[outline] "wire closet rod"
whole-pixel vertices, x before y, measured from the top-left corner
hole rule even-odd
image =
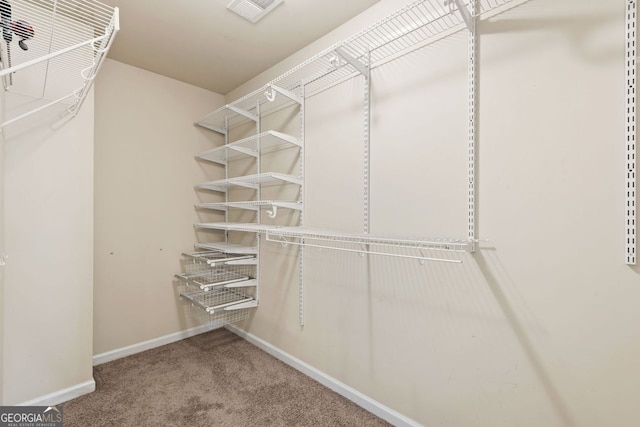
[[[411,259],[421,261],[452,263],[460,264],[464,261],[456,259],[438,258],[432,257],[413,255],[396,254],[385,252],[374,251],[367,249],[355,249],[343,248],[326,245],[321,245],[304,242],[289,241],[284,238],[280,239],[275,239],[267,235],[267,241],[281,243],[284,247],[290,244],[305,247],[309,247],[323,249],[335,250],[344,252],[357,253],[362,256],[366,254],[373,255],[388,256],[398,258]]]

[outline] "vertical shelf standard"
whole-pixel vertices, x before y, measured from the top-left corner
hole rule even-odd
[[[637,265],[637,230],[636,226],[637,216],[636,204],[637,168],[636,158],[637,154],[636,135],[636,101],[637,53],[636,45],[637,39],[637,0],[627,0],[626,23],[626,135],[626,152],[625,209],[625,262],[629,265]]]

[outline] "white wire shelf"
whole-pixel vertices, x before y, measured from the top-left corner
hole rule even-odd
[[[199,209],[208,209],[226,211],[230,208],[244,209],[247,210],[256,211],[261,208],[271,208],[273,213],[273,208],[283,208],[301,211],[302,209],[302,203],[298,201],[261,200],[263,201],[245,201],[231,202],[209,203],[198,203],[193,206]]]
[[[213,223],[197,223],[193,225],[197,229],[209,229],[229,231],[255,232],[256,233],[265,233],[273,229],[278,228],[277,226],[253,223],[222,222],[217,222]]]
[[[257,116],[258,106],[262,114],[294,101],[276,92],[274,102],[269,101],[274,98],[273,88],[296,91],[304,84],[307,95],[346,78],[362,73],[363,67],[373,67],[399,55],[438,40],[443,36],[465,28],[465,15],[469,9],[469,1],[457,0],[417,0],[380,21],[368,27],[351,37],[335,44],[313,56],[274,79],[262,87],[200,119],[196,124],[224,133],[226,132],[225,117],[229,119],[228,124],[230,128],[247,120],[245,116],[237,114],[231,108],[239,108]],[[491,12],[496,9],[506,9],[512,4],[521,4],[526,0],[478,0],[477,10],[480,15]],[[464,7],[457,9],[458,2]]]
[[[210,113],[199,120],[195,124],[226,135],[228,129],[250,121],[257,121],[258,114],[262,115],[295,103],[302,104],[300,81],[296,84],[285,88],[281,86],[273,84],[267,84],[249,95],[237,100],[230,104],[225,105]]]
[[[184,298],[195,304],[209,314],[212,314],[226,311],[230,311],[252,307],[257,307],[257,301],[251,296],[246,294],[238,289],[214,288],[207,290],[202,290],[186,284],[184,290],[179,294]]]
[[[265,230],[267,241],[276,242],[285,245],[291,244],[350,252],[362,254],[366,253],[370,254],[422,260],[427,261],[436,261],[456,263],[462,263],[460,259],[447,258],[439,256],[432,256],[433,253],[463,253],[472,251],[473,242],[467,240],[443,238],[430,239],[382,236],[360,233],[346,233],[330,230],[299,227],[274,227]],[[393,252],[388,249],[404,249],[418,251],[415,255]]]
[[[229,187],[238,186],[257,190],[260,184],[272,185],[290,183],[288,184],[302,185],[302,178],[295,176],[286,174],[271,172],[244,176],[206,182],[196,185],[195,188],[199,190],[209,190],[222,192],[226,192]]]
[[[239,265],[243,264],[250,265],[257,259],[252,255],[241,255],[231,256],[221,251],[196,251],[198,252],[184,253],[182,254],[183,258],[191,260],[195,264],[206,264],[209,268],[211,267],[230,264],[231,265]]]
[[[223,242],[208,242],[206,243],[197,243],[193,246],[197,249],[208,250],[212,250],[219,251],[225,254],[247,254],[256,255],[258,251],[256,246],[250,246],[238,244]]]
[[[31,102],[28,110],[9,108],[2,127],[56,104],[65,104],[69,113],[76,114],[82,105],[106,56],[119,29],[119,9],[94,0],[63,0],[49,1],[14,0],[4,2],[2,7],[5,24],[0,26],[4,38],[0,42],[2,49],[2,65],[0,72],[5,90],[20,96],[25,96],[36,102]]]
[[[214,273],[204,272],[199,273],[187,274],[176,274],[175,277],[190,285],[198,287],[202,290],[208,290],[216,287],[233,288],[252,287],[257,286],[257,280],[249,276],[239,275],[234,275],[229,272],[218,272]]]
[[[228,161],[240,157],[256,157],[261,153],[269,151],[285,145],[301,146],[301,139],[276,131],[271,130],[254,136],[233,142],[229,144],[199,153],[196,158],[207,161],[224,165],[227,165]]]

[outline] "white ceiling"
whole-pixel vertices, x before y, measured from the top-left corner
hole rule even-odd
[[[287,0],[254,25],[226,8],[230,0],[101,0],[106,4],[119,7],[121,29],[108,56],[113,59],[222,94],[226,93],[314,41],[379,1],[375,0]]]

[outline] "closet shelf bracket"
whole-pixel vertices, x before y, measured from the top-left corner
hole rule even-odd
[[[351,65],[361,74],[368,77],[368,66],[364,64],[360,61],[347,52],[343,47],[338,47],[333,51],[341,58]]]
[[[474,31],[473,17],[471,13],[465,4],[463,0],[447,0],[445,3],[449,6],[451,13],[454,13],[456,9],[458,10],[469,31]]]
[[[235,106],[229,104],[228,109],[257,123],[259,119],[257,115],[245,110]]]
[[[219,133],[223,135],[227,135],[227,130],[221,127],[216,126],[211,124],[200,122],[195,122],[194,124],[212,131]]]
[[[266,99],[270,102],[275,102],[276,93],[282,95],[300,105],[303,103],[303,98],[297,95],[291,91],[272,84],[269,84],[265,94]]]

